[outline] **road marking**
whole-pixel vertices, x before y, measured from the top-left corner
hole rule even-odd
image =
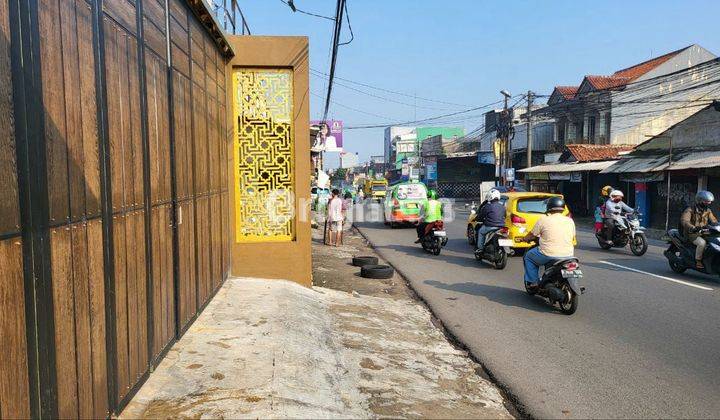
[[[655,277],[666,280],[672,282],[708,291],[714,290],[711,288],[684,281],[644,271],[628,267],[603,260],[599,260],[599,262],[616,267],[622,268],[631,271]]]

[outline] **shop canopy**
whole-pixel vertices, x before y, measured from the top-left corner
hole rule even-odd
[[[573,162],[549,164],[545,164],[519,170],[519,172],[528,173],[547,173],[570,172],[595,171],[601,171],[618,162],[618,160],[610,160],[606,161],[580,162]]]
[[[716,167],[720,167],[720,150],[706,150],[702,151],[681,152],[674,156],[673,155],[672,164],[668,166],[669,157],[667,154],[638,157],[630,157],[619,160],[614,164],[602,170],[601,173],[639,173],[656,172],[668,170],[680,170]]]

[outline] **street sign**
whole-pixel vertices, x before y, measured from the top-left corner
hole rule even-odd
[[[513,168],[507,168],[506,171],[506,181],[509,182],[513,182],[515,179],[515,169]]]
[[[426,180],[429,181],[436,181],[437,179],[437,163],[430,163],[425,166],[426,172]]]

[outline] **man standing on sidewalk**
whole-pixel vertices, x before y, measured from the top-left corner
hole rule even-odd
[[[338,189],[333,189],[331,198],[328,204],[327,217],[330,233],[330,238],[329,245],[333,245],[333,238],[335,238],[334,246],[338,246],[340,241],[340,236],[342,231],[343,217],[343,201],[340,197],[340,193]]]

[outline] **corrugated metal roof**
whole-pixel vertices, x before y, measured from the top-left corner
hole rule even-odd
[[[619,160],[617,163],[601,171],[601,173],[640,173],[655,172],[667,170],[680,170],[700,168],[720,167],[720,150],[714,151],[710,150],[686,153],[673,157],[672,165],[668,166],[668,155],[659,155],[639,157],[631,157]]]
[[[667,156],[654,156],[652,157],[648,157],[628,158],[619,160],[617,163],[601,171],[600,173],[631,173],[635,172],[639,173],[643,173],[655,171],[664,170],[667,164]]]
[[[537,173],[575,172],[586,171],[600,171],[614,164],[619,161],[613,160],[608,161],[582,162],[575,162],[552,164],[545,164],[519,170],[518,172]]]

